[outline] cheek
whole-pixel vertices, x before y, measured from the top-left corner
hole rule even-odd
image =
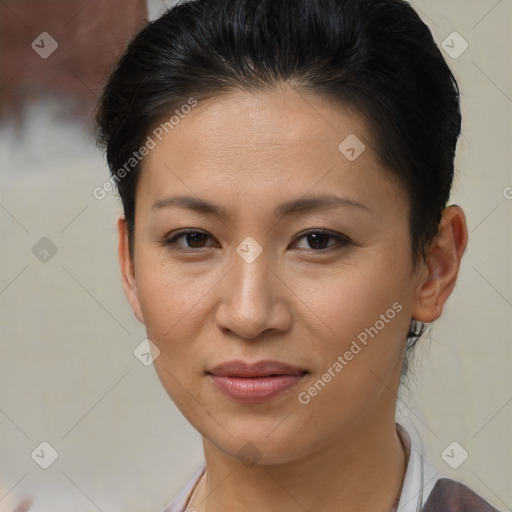
[[[368,269],[366,279],[357,279],[353,276],[326,281],[323,287],[317,286],[309,302],[315,306],[322,321],[316,324],[328,324],[330,333],[328,340],[320,336],[315,338],[309,350],[318,364],[310,379],[297,392],[297,407],[304,424],[310,430],[313,437],[315,432],[322,431],[322,443],[337,437],[341,429],[349,429],[363,417],[384,403],[389,405],[395,398],[393,390],[400,373],[403,352],[409,321],[407,309],[404,303],[406,296],[394,280],[392,287],[384,278],[374,283],[373,275]]]
[[[319,325],[325,333],[332,337],[345,339],[356,336],[379,320],[380,316],[389,310],[393,321],[386,324],[397,323],[403,325],[405,314],[395,315],[396,311],[392,309],[395,303],[400,303],[402,312],[407,310],[411,298],[410,291],[410,280],[406,274],[406,265],[394,265],[385,257],[374,255],[361,260],[355,265],[346,266],[327,273],[314,275],[302,280],[296,294],[302,298],[320,320]]]
[[[215,283],[211,277],[199,278],[181,267],[170,263],[163,258],[148,251],[139,256],[137,278],[137,292],[147,331],[164,345],[170,340],[177,340],[183,336],[184,326],[190,325],[204,307],[204,300],[210,287]]]
[[[171,269],[168,264],[156,264],[139,258],[141,270],[138,274],[138,295],[148,338],[159,347],[160,353],[154,362],[154,366],[161,383],[172,400],[185,416],[201,414],[201,410],[193,412],[195,407],[189,391],[196,388],[195,384],[203,375],[204,370],[203,357],[197,346],[197,342],[202,338],[200,328],[200,318],[204,317],[205,293],[206,287],[200,279],[191,279],[176,269]]]
[[[393,385],[388,384],[391,379],[395,379],[400,373],[403,351],[410,322],[411,299],[408,269],[407,248],[404,243],[404,256],[402,264],[397,264],[397,258],[386,251],[376,251],[352,266],[337,270],[321,279],[311,279],[300,292],[313,312],[310,316],[310,327],[316,324],[318,336],[313,337],[313,350],[320,364],[316,367],[317,373],[314,377],[314,382],[321,380],[316,387],[321,390],[314,400],[318,403],[312,407],[319,414],[329,409],[329,402],[344,403],[343,411],[339,410],[334,414],[350,414],[350,410],[358,410],[369,405],[387,385],[392,389]],[[309,396],[318,392],[313,389],[305,389]]]

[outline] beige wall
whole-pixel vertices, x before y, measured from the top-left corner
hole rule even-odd
[[[132,353],[145,336],[143,328],[134,318],[122,293],[116,257],[115,215],[121,210],[115,197],[96,201],[91,191],[107,179],[106,166],[79,125],[55,122],[53,105],[33,102],[21,133],[5,126],[0,133],[0,228],[2,235],[0,282],[1,344],[0,375],[0,512],[10,510],[9,503],[27,493],[38,495],[33,511],[159,511],[181,488],[203,458],[199,436],[182,417],[160,386],[152,367],[144,367]],[[421,0],[414,3],[440,43],[455,30],[470,44],[460,58],[447,57],[462,88],[464,125],[457,162],[458,175],[453,200],[465,209],[471,234],[458,283],[442,317],[419,348],[409,393],[404,392],[405,409],[424,437],[430,462],[448,476],[465,482],[504,511],[512,509],[512,442],[509,437],[512,423],[512,195],[511,152],[512,104],[511,47],[512,2],[508,0]],[[60,453],[54,464],[44,471],[31,459],[31,452],[44,440]],[[455,471],[441,459],[441,452],[455,440],[469,452],[469,458]],[[57,246],[57,253],[45,264],[35,257],[31,249],[44,236]]]

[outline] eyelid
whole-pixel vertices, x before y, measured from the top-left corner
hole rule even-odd
[[[338,238],[343,239],[347,241],[351,241],[350,237],[341,233],[329,230],[322,228],[310,228],[297,234],[295,240],[299,239],[305,236],[312,234],[320,234],[329,235],[334,238]]]

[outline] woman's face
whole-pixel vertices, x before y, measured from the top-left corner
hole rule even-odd
[[[126,292],[139,319],[145,323],[148,337],[161,351],[154,364],[165,389],[187,419],[210,442],[225,453],[238,457],[252,450],[266,463],[290,462],[327,448],[334,442],[372,428],[393,417],[405,341],[420,287],[419,273],[412,273],[407,197],[379,161],[371,144],[370,130],[359,115],[314,95],[283,88],[261,93],[234,92],[200,103],[157,143],[146,158],[136,197],[134,277]],[[242,375],[243,364],[270,361],[287,365],[292,369],[262,365],[257,378]],[[238,363],[217,373],[216,366],[233,361]]]

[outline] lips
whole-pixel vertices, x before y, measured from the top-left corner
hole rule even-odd
[[[247,363],[243,361],[232,361],[218,365],[209,372],[210,373],[215,376],[226,377],[239,377],[243,378],[272,376],[281,375],[301,375],[305,373],[305,371],[280,362],[272,361],[261,361],[254,363]]]
[[[207,372],[218,390],[232,399],[244,403],[257,403],[269,400],[287,391],[298,384],[308,372],[304,370],[281,362],[265,360],[254,363],[248,363],[236,360],[221,364]]]

